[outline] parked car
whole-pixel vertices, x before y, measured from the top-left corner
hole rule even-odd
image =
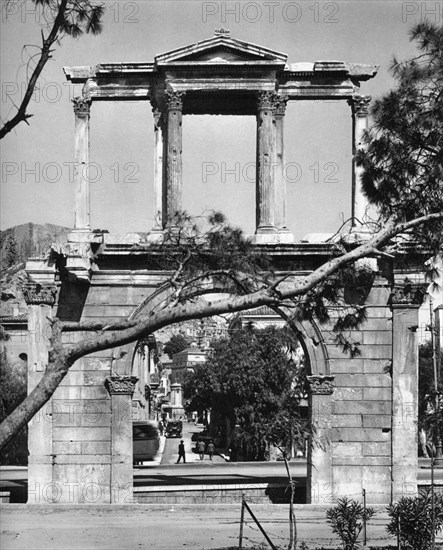
[[[167,424],[165,433],[166,437],[182,437],[183,425],[182,421],[171,421]]]
[[[146,461],[153,460],[157,453],[160,445],[160,441],[159,432],[156,423],[145,421],[140,421],[136,422],[133,422],[132,431],[133,429],[133,460],[134,464]]]

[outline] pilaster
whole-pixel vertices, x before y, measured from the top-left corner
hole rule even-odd
[[[133,376],[111,376],[106,378],[105,385],[111,398],[111,477],[110,481],[111,493],[111,503],[121,503],[121,495],[131,495],[133,490],[133,460],[132,437],[132,398],[138,378]]]
[[[391,500],[397,500],[403,496],[413,496],[417,491],[417,481],[418,455],[417,451],[418,439],[417,427],[418,405],[418,313],[424,294],[424,288],[420,285],[413,285],[406,280],[401,283],[396,283],[391,298],[391,306],[393,315],[392,336],[392,471]]]
[[[333,495],[338,492],[334,489],[333,480],[331,442],[330,433],[331,429],[332,403],[332,395],[334,391],[334,376],[326,375],[313,375],[307,377],[309,385],[309,393],[310,409],[316,433],[309,443],[308,456],[307,497],[307,502],[313,504],[331,503]]]
[[[52,398],[32,419],[28,425],[28,446],[29,454],[28,477],[28,503],[52,503],[53,463],[54,454],[53,449],[53,421]],[[56,293],[56,286],[45,286],[38,284],[28,284],[23,289],[23,294],[28,307],[28,395],[32,392],[41,380],[48,365],[48,354],[50,346],[49,338],[50,334],[49,320],[52,315],[52,307],[55,303]]]

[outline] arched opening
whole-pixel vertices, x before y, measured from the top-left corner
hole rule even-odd
[[[201,349],[202,339],[207,338],[207,326],[202,326],[199,320],[189,326],[184,323],[178,327],[171,327],[167,333],[151,335],[155,343],[155,355],[149,368],[148,390],[146,396],[150,403],[145,402],[144,413],[150,412],[150,419],[159,422],[183,421],[183,431],[180,435],[187,443],[188,457],[198,462],[197,441],[199,437],[215,440],[215,432],[208,431],[204,435],[204,420],[211,424],[210,420],[181,408],[173,408],[177,403],[173,400],[174,384],[181,383],[176,376],[179,369],[186,370],[196,359],[189,356]],[[304,488],[297,496],[299,502],[313,502],[311,492],[330,494],[333,489],[331,481],[331,461],[326,447],[313,446],[310,439],[304,449],[292,448],[293,464],[297,459],[304,468],[301,484]],[[308,377],[330,378],[329,362],[320,331],[315,323],[303,322],[293,322],[291,328],[297,336],[299,343],[299,353],[305,362]],[[324,416],[331,401],[331,394],[327,392],[320,395],[303,395],[301,400],[305,418],[317,424]],[[189,348],[196,344],[198,349],[186,349],[188,364],[178,361],[179,357],[175,357],[165,358],[164,347],[174,334],[180,334],[188,337],[187,343]],[[170,294],[170,289],[165,286],[141,304],[133,314],[134,319],[148,309],[152,311],[161,306]],[[128,353],[131,363],[125,371],[146,380],[148,373],[147,362],[140,361],[138,349],[142,346],[140,342],[133,345],[132,353]],[[255,319],[259,327],[272,325],[285,326],[287,314],[281,310],[277,312],[271,311],[269,316],[259,312]],[[164,438],[163,454],[159,462],[163,465],[177,461],[177,441],[172,438]],[[229,320],[225,332],[220,327],[213,329],[216,337],[225,336],[229,330]],[[220,465],[231,458],[228,453],[222,452],[223,456]],[[317,433],[321,439],[323,435],[321,421]],[[135,364],[140,368],[144,368],[146,373],[136,372]],[[254,312],[242,312],[245,317],[254,316]],[[224,441],[224,450],[229,449],[229,442]],[[276,453],[272,458],[278,466],[278,457]],[[222,296],[223,289],[212,289]],[[212,428],[218,429],[215,423]]]

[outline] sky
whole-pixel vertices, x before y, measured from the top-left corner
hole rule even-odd
[[[27,125],[22,123],[1,142],[1,229],[28,222],[57,224],[72,227],[74,222],[74,190],[71,165],[74,159],[74,116],[71,101],[81,90],[66,81],[62,66],[91,65],[107,62],[151,62],[156,55],[212,37],[215,28],[228,27],[232,37],[286,53],[290,63],[321,60],[339,60],[380,65],[378,76],[362,85],[361,93],[379,97],[394,85],[388,69],[393,56],[408,58],[415,52],[408,39],[408,29],[424,17],[441,24],[442,10],[440,2],[356,1],[315,2],[310,0],[257,2],[173,1],[106,1],[103,33],[96,37],[87,35],[77,40],[66,38],[56,47],[29,108],[33,116]],[[289,102],[285,122],[285,162],[297,163],[299,171],[287,185],[288,225],[298,240],[312,232],[334,232],[351,213],[351,112],[346,102]],[[150,230],[154,216],[153,193],[153,119],[149,102],[102,102],[93,104],[91,111],[91,161],[97,170],[91,188],[91,221],[93,228],[119,233]],[[255,117],[192,116],[183,118],[183,207],[197,216],[210,209],[223,210],[231,222],[251,234],[255,224],[255,184],[247,166],[255,160]],[[38,50],[24,45],[38,44],[44,21],[30,0],[19,1],[11,4],[8,12],[2,1],[1,65],[2,83],[1,114],[3,121],[14,112],[25,82],[27,60]],[[204,175],[207,163],[214,163],[216,174]]]

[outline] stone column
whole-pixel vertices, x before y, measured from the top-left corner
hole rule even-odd
[[[132,397],[138,378],[133,376],[117,376],[109,376],[104,383],[111,397],[111,477],[110,481],[111,493],[111,503],[120,504],[128,502],[128,496],[133,494],[133,460],[132,437]]]
[[[392,334],[392,475],[391,500],[395,501],[404,496],[413,496],[417,493],[418,445],[417,421],[418,407],[418,314],[423,294],[421,287],[413,287],[410,283],[395,285],[391,301],[393,315]]]
[[[334,388],[334,376],[313,375],[307,376],[310,388],[310,413],[317,430],[314,438],[310,438],[308,454],[307,502],[313,504],[322,504],[331,503],[333,495],[337,495],[337,488],[334,489],[332,466],[332,455],[330,430],[333,404],[332,399]]]
[[[53,461],[54,457],[52,432],[53,428],[53,421],[52,398],[34,417],[28,424],[28,448],[29,452],[28,475],[28,503],[36,503],[45,504],[53,502]],[[55,302],[56,288],[52,286],[48,287],[33,284],[29,284],[22,290],[28,307],[28,396],[40,381],[47,367],[50,344],[48,339],[49,333],[48,318],[52,317],[52,307]]]
[[[75,191],[75,224],[74,229],[77,231],[90,231],[90,199],[89,176],[90,124],[90,111],[91,101],[81,97],[78,97],[73,100],[75,117],[75,164],[74,169]]]
[[[163,136],[164,128],[164,116],[160,110],[156,108],[153,109],[154,123],[154,217],[154,222],[150,236],[152,238],[157,237],[160,232],[162,235],[163,224],[162,226],[163,203],[162,199],[163,189],[163,178],[164,168],[163,164],[164,142]]]
[[[364,131],[368,128],[369,116],[369,105],[371,100],[371,96],[355,96],[349,101],[352,111],[352,204],[352,226],[356,227],[366,220],[368,203],[363,193],[361,180],[363,169],[356,165],[356,157],[358,150],[363,148],[363,144],[362,140]]]
[[[165,149],[166,155],[165,178],[163,189],[163,226],[171,224],[172,219],[176,213],[181,211],[182,205],[182,121],[183,98],[184,92],[177,92],[172,91],[166,92],[167,112],[167,123],[166,144]]]
[[[276,165],[276,159],[275,155],[276,151],[276,136],[274,115],[274,111],[278,97],[274,92],[261,92],[258,97],[257,127],[256,178],[256,227],[255,242],[259,244],[275,243],[278,242],[278,231],[275,224],[275,206],[274,173]]]
[[[279,242],[286,243],[294,242],[294,238],[286,226],[286,181],[284,175],[284,119],[288,98],[279,97],[276,102],[276,106],[274,112],[274,120],[276,137],[275,144],[276,151],[275,158],[274,182],[275,196],[275,222],[279,235]]]

